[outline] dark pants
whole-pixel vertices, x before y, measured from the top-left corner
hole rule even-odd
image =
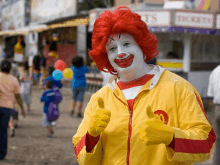
[[[11,113],[11,109],[2,107],[0,107],[0,159],[6,158],[5,157],[7,153],[7,132],[8,124],[10,117]]]

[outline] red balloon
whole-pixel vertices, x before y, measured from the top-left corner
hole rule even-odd
[[[66,65],[64,61],[63,60],[60,60],[56,61],[54,66],[56,70],[57,69],[63,71],[66,67]]]

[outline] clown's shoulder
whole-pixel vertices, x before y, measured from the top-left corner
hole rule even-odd
[[[157,83],[166,83],[171,85],[176,93],[180,93],[185,94],[185,96],[187,95],[197,93],[195,94],[199,95],[197,90],[196,89],[190,82],[178,75],[170,71],[166,70],[165,70],[163,74],[162,74],[160,78],[160,82]]]

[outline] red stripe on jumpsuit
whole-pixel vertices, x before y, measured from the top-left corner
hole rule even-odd
[[[77,159],[78,157],[78,155],[79,153],[86,144],[86,133],[81,139],[77,145],[78,146],[74,147],[75,152],[76,156]]]
[[[215,131],[214,133],[213,127],[209,133],[208,138],[205,140],[194,140],[178,138],[174,138],[170,145],[168,146],[171,148],[176,152],[193,153],[202,153],[207,154],[205,153],[210,153],[211,148],[213,147],[213,143],[215,142],[216,138]],[[197,94],[194,91],[197,100],[206,118],[207,119],[204,108]]]

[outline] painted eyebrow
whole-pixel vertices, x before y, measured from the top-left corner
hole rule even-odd
[[[113,41],[115,40],[111,37],[108,38],[112,39]]]
[[[119,35],[119,40],[121,36],[121,32]]]

